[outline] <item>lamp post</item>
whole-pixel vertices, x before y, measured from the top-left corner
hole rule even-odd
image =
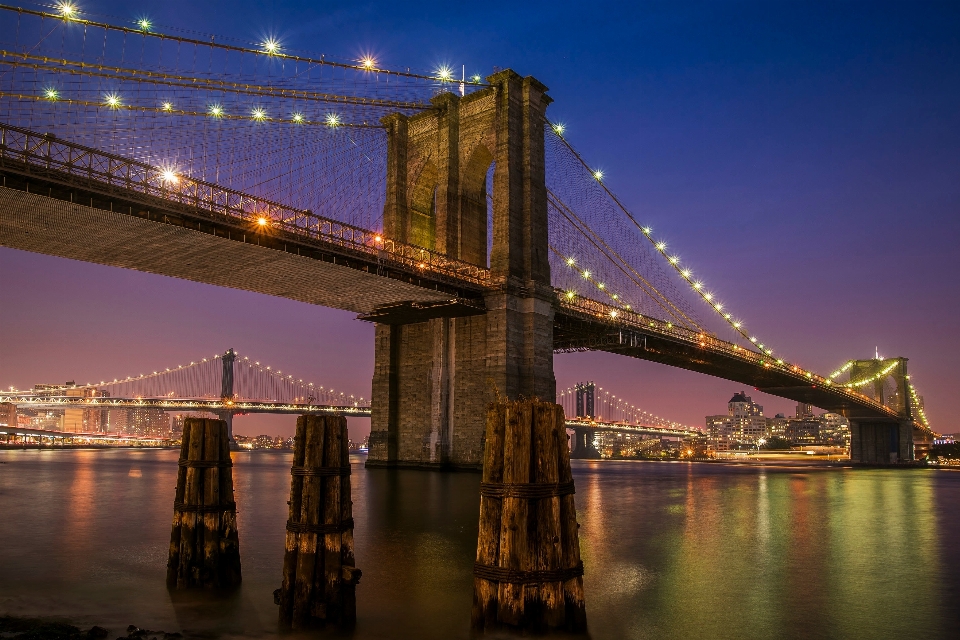
[[[759,438],[756,442],[757,446],[758,456],[760,451],[760,447],[765,444],[767,440],[764,438]]]

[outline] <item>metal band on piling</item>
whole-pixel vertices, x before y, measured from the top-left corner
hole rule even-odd
[[[348,518],[338,524],[316,524],[298,523],[288,520],[286,526],[286,531],[294,533],[305,533],[328,534],[342,533],[348,530],[352,530],[354,526],[354,522],[352,518]]]
[[[498,498],[506,498],[541,499],[575,494],[574,481],[554,483],[481,483],[480,488],[481,497]]]
[[[185,504],[181,502],[174,502],[174,509],[181,512],[208,513],[215,513],[232,511],[236,511],[236,502],[228,502],[216,505],[201,505]]]
[[[518,570],[486,565],[478,563],[474,564],[474,576],[486,580],[502,583],[524,585],[551,582],[563,582],[583,575],[583,566],[582,562],[571,568],[548,570]]]
[[[344,477],[350,475],[350,467],[323,467],[311,468],[299,466],[295,466],[291,468],[291,476],[316,477],[324,477],[337,476]]]

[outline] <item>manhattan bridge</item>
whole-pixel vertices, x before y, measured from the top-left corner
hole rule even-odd
[[[371,415],[370,465],[476,466],[480,464],[484,409],[495,397],[557,399],[553,354],[594,350],[648,360],[750,385],[763,392],[819,407],[850,418],[853,461],[890,464],[914,460],[914,447],[933,435],[904,357],[848,360],[827,376],[792,362],[736,314],[669,243],[610,190],[601,171],[575,149],[563,124],[550,119],[547,86],[506,69],[487,76],[444,67],[427,71],[382,65],[375,59],[345,60],[290,51],[279,41],[244,42],[159,29],[144,18],[123,25],[101,22],[68,2],[48,12],[0,5],[0,246],[236,288],[354,312],[377,327],[372,399],[321,393],[290,381],[270,408],[293,412],[324,410]],[[207,411],[253,411],[226,381],[222,363],[233,351],[210,359],[214,388]],[[138,391],[111,395],[132,402],[171,402],[191,395],[189,384],[150,391],[146,375]]]

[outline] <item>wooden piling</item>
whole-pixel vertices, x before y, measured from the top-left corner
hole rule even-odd
[[[474,629],[481,631],[505,629],[540,632],[555,630],[582,633],[587,631],[577,524],[563,409],[560,405],[532,400],[492,403],[487,413],[477,557],[474,569],[475,587],[472,621]]]
[[[167,572],[167,586],[172,589],[185,589],[193,587],[218,588],[222,589],[237,586],[241,581],[241,569],[228,433],[226,424],[223,420],[187,418],[184,423]]]
[[[362,573],[354,566],[352,505],[350,490],[350,470],[346,419],[341,416],[304,415],[298,418],[293,460],[289,517],[286,536],[282,587],[274,594],[280,607],[279,618],[281,627],[288,629],[303,629],[322,626],[328,623],[349,627],[356,619],[355,587]]]

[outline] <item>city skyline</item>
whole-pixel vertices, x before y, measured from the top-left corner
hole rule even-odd
[[[951,432],[950,391],[960,380],[951,362],[960,328],[951,274],[960,264],[949,240],[957,230],[957,119],[958,71],[951,31],[958,18],[946,5],[927,4],[904,16],[893,4],[867,7],[753,6],[742,14],[711,14],[710,6],[625,8],[626,21],[593,11],[578,24],[576,44],[553,44],[547,33],[572,21],[577,12],[508,8],[508,29],[489,41],[494,18],[475,8],[446,8],[430,24],[418,23],[416,39],[380,27],[380,17],[395,25],[416,19],[367,4],[341,13],[295,19],[304,7],[209,4],[197,10],[226,35],[254,40],[249,23],[269,24],[289,48],[319,50],[305,35],[319,31],[327,37],[319,51],[345,59],[370,48],[385,62],[412,60],[426,69],[442,63],[488,69],[506,62],[545,81],[556,101],[550,115],[566,125],[566,134],[604,171],[604,180],[652,224],[740,316],[786,358],[824,374],[848,359],[873,355],[906,356],[935,430]],[[262,354],[321,384],[334,368],[340,386],[368,394],[373,367],[372,326],[353,320],[353,314],[242,292],[0,248],[4,299],[17,301],[0,309],[0,386],[25,385],[67,377],[94,379],[168,365],[196,353],[229,348]],[[694,425],[736,384],[658,365],[593,353],[556,356],[558,388],[594,378],[649,412]],[[101,2],[83,5],[114,16],[145,10],[158,25],[185,28],[175,2],[164,6]],[[754,394],[775,413],[789,410],[793,402]],[[616,38],[622,21],[642,30],[642,38]],[[899,256],[895,269],[884,259],[863,261],[863,252]],[[434,43],[430,52],[415,48],[417,37]],[[626,70],[640,81],[620,82]],[[905,292],[906,304],[890,292]]]

